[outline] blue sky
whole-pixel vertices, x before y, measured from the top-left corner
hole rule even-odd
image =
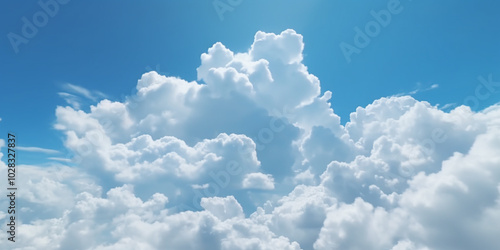
[[[221,0],[181,1],[71,1],[57,4],[58,8],[26,43],[12,44],[12,34],[23,35],[24,17],[31,22],[43,8],[37,1],[7,1],[0,12],[0,70],[2,93],[0,100],[0,135],[15,132],[18,137],[18,145],[25,148],[18,157],[29,166],[59,167],[67,162],[53,159],[74,156],[78,141],[67,135],[73,132],[82,140],[93,125],[82,117],[76,118],[79,109],[103,123],[108,110],[122,110],[118,107],[104,104],[94,112],[90,107],[105,99],[125,105],[126,112],[110,121],[124,127],[112,132],[105,128],[111,154],[118,151],[120,143],[147,144],[166,154],[157,141],[164,136],[172,136],[196,149],[176,148],[188,164],[199,162],[182,154],[196,150],[217,154],[218,140],[232,142],[245,139],[225,138],[221,133],[245,134],[255,142],[267,145],[265,150],[256,149],[257,168],[240,179],[243,190],[225,191],[219,195],[234,195],[233,199],[205,201],[207,211],[221,202],[228,206],[241,205],[247,217],[259,207],[272,207],[265,200],[276,202],[281,197],[296,198],[291,190],[300,190],[299,183],[321,189],[332,171],[341,171],[343,164],[362,167],[361,156],[406,165],[406,160],[384,158],[384,143],[394,142],[408,160],[421,163],[433,159],[424,169],[425,174],[440,173],[446,177],[441,165],[456,151],[475,160],[473,145],[490,145],[479,136],[491,132],[489,120],[496,120],[496,113],[488,110],[483,117],[481,111],[499,102],[500,62],[500,3],[496,1],[350,1]],[[219,99],[224,81],[211,71],[200,73],[199,68],[223,67],[212,61],[201,62],[203,52],[217,60],[216,54],[248,53],[257,42],[257,31],[283,36],[288,43],[263,48],[262,57],[275,66],[273,56],[280,53],[294,56],[293,44],[303,44],[301,65],[305,65],[308,73],[317,77],[321,84],[300,85],[277,67],[269,70],[290,82],[290,87],[275,90],[276,103],[269,101],[265,88],[258,85],[247,71],[252,87],[234,90],[240,94]],[[136,87],[140,78],[144,88],[165,80],[152,74],[142,75],[153,70],[160,74],[208,86],[210,99],[197,99],[179,90],[189,103],[187,107],[172,102],[167,110],[155,110],[154,106],[132,106],[138,96]],[[67,165],[85,172],[76,174],[81,180],[93,179],[103,191],[130,192],[145,201],[156,191],[135,175],[145,170],[137,165],[128,172],[115,169],[91,169],[114,160],[103,158],[102,162],[89,160]],[[451,131],[446,145],[436,146],[431,154],[407,156],[415,140],[425,146],[425,133],[436,127],[445,127]],[[294,232],[279,233],[270,228],[273,233],[287,236],[292,246],[295,240],[305,249],[328,247],[328,236],[319,233],[311,238],[293,238]],[[277,117],[286,120],[284,133],[276,132],[270,144],[259,139],[262,125]],[[292,116],[271,114],[272,110],[288,105],[287,95],[315,103],[303,110],[297,107]],[[379,29],[356,53],[345,55],[341,44],[357,45],[358,28],[365,34],[374,21]],[[325,201],[333,197],[353,209],[364,208],[353,193],[345,194],[334,190],[323,197]],[[416,236],[380,247],[396,246],[435,247],[445,243],[428,238],[420,243]],[[241,124],[224,116],[224,107],[232,105],[241,113]],[[453,116],[452,110],[462,105],[471,106],[473,112],[468,119]],[[161,130],[156,122],[170,115],[173,126]],[[372,13],[390,13],[390,19],[383,26]],[[363,201],[390,210],[381,200],[373,200],[366,194]],[[172,194],[164,193],[171,202],[167,207],[186,201]],[[421,190],[417,179],[414,189],[403,187],[394,191],[402,196],[411,190]],[[192,184],[193,190],[204,190],[204,176]],[[190,117],[182,114],[193,107],[199,107]],[[79,120],[88,127],[82,128],[68,119]],[[125,187],[120,184],[135,185],[136,194]],[[406,198],[401,198],[400,207],[412,211],[404,202]],[[144,156],[148,163],[162,157]],[[237,66],[226,64],[225,74]],[[237,153],[236,159],[254,159]],[[256,190],[259,185],[276,192]],[[179,190],[190,190],[186,181]],[[391,193],[378,184],[373,184],[387,194]],[[233,101],[243,99],[241,109]],[[144,112],[149,109],[153,118],[149,119]],[[64,99],[72,94],[73,104]],[[324,106],[329,103],[333,109],[332,113]],[[222,109],[220,114],[210,112],[218,108]],[[331,100],[323,99],[331,91]],[[219,116],[221,123],[210,120]],[[406,127],[418,130],[411,134]],[[82,190],[74,187],[75,196]],[[140,134],[151,136],[150,142]],[[448,122],[459,124],[448,128]],[[214,46],[219,41],[225,48]],[[77,185],[59,180],[64,185]],[[386,121],[396,119],[398,125]],[[410,142],[398,140],[406,136]],[[489,81],[490,93],[484,83]],[[297,33],[285,33],[288,28]],[[349,121],[352,112],[356,120]],[[197,93],[197,84],[191,90]],[[238,63],[236,56],[231,62]]]

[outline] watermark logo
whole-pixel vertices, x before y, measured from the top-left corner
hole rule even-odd
[[[476,87],[474,93],[474,95],[469,96],[464,99],[464,104],[471,107],[472,110],[476,110],[479,106],[480,105],[480,101],[484,101],[491,97],[492,94],[496,94],[500,92],[500,82],[495,82],[492,78],[492,74],[489,74],[487,78],[480,76],[477,78],[479,82],[479,83]]]
[[[19,46],[22,44],[28,44],[30,39],[34,38],[38,33],[39,29],[45,27],[48,23],[50,18],[52,18],[56,16],[60,9],[60,5],[65,5],[71,0],[47,0],[49,1],[39,0],[38,4],[42,10],[38,11],[32,15],[30,19],[24,16],[21,19],[23,24],[21,28],[21,32],[19,34],[12,32],[8,33],[7,36],[12,47],[16,54],[19,52]]]
[[[225,13],[229,11],[231,12],[232,11],[244,1],[242,0],[216,0],[212,3],[213,5],[215,10],[221,22],[222,21],[224,20],[224,13]]]
[[[365,48],[371,43],[371,40],[379,35],[382,29],[388,26],[391,22],[393,16],[398,14],[402,12],[404,8],[400,4],[400,0],[390,0],[387,4],[387,9],[385,9],[378,11],[371,10],[370,13],[374,20],[369,21],[365,25],[363,30],[359,26],[354,27],[355,34],[353,40],[353,45],[345,42],[341,42],[339,46],[347,62],[349,63],[352,61],[351,57],[354,53],[359,54],[363,51],[361,50]]]

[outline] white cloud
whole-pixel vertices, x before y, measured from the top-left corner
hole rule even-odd
[[[330,196],[325,188],[320,186],[310,186],[298,185],[291,193],[286,196],[281,198],[273,204],[266,204],[263,208],[259,208],[249,217],[259,223],[266,225],[276,234],[285,236],[298,242],[303,249],[311,249],[319,234],[327,214],[328,208],[336,204],[336,199]]]
[[[447,112],[408,96],[381,98],[366,107],[358,107],[344,127],[330,106],[331,92],[326,90],[321,96],[319,79],[309,73],[302,61],[304,45],[301,36],[291,29],[278,34],[258,32],[247,53],[234,53],[218,42],[201,56],[201,64],[197,70],[199,83],[150,72],[143,74],[136,84],[137,92],[122,102],[102,100],[84,111],[74,107],[56,107],[56,127],[66,136],[65,145],[74,155],[72,167],[62,165],[44,166],[20,166],[19,185],[24,188],[18,202],[25,204],[19,230],[22,234],[15,246],[21,249],[393,249],[493,249],[500,244],[496,227],[500,222],[500,106],[493,106],[480,112],[474,112],[464,105]],[[105,96],[68,84],[67,89],[94,102]],[[2,230],[0,244],[9,244]],[[0,223],[6,223],[6,213],[1,212]],[[0,161],[0,172],[6,172],[7,166]],[[0,205],[6,208],[7,200],[2,196]]]
[[[56,154],[60,153],[60,152],[56,150],[43,148],[37,147],[27,147],[17,146],[16,149],[22,151],[32,152],[36,152],[48,154]]]
[[[401,225],[395,215],[390,214],[382,208],[374,208],[370,203],[364,202],[361,198],[357,198],[352,204],[342,204],[338,207],[331,207],[325,220],[318,239],[314,244],[314,249],[389,249],[393,244],[393,238],[397,237],[399,233],[399,228]]]
[[[268,174],[268,175],[260,173],[251,173],[246,175],[243,181],[243,188],[255,189],[259,189],[270,190],[274,189],[274,180],[271,175]]]
[[[229,196],[224,198],[217,197],[207,198],[202,198],[201,205],[205,210],[209,212],[220,220],[225,220],[233,218],[243,218],[244,216],[243,211],[241,206],[233,196]]]
[[[496,125],[488,128],[487,132],[478,136],[470,150],[467,154],[456,153],[442,164],[442,170],[438,173],[426,175],[421,173],[410,182],[410,186],[401,197],[400,205],[408,211],[418,226],[427,230],[420,232],[423,240],[427,245],[450,249],[469,248],[494,249],[498,244],[497,230],[491,226],[500,223],[500,158],[497,152],[500,150],[500,132],[498,128],[499,114],[498,110],[486,115],[491,123],[496,123]],[[462,235],[456,239],[454,235]]]

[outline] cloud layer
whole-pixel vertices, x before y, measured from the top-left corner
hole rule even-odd
[[[500,106],[493,106],[480,112],[473,112],[465,105],[446,112],[409,96],[397,96],[378,99],[366,107],[358,107],[344,127],[330,106],[331,91],[321,91],[319,79],[310,73],[302,62],[304,45],[301,35],[291,29],[278,34],[258,32],[247,52],[235,53],[218,42],[202,54],[197,80],[191,82],[175,77],[163,76],[154,71],[143,74],[136,84],[136,92],[121,102],[104,99],[84,113],[78,106],[56,108],[56,128],[65,135],[65,145],[74,157],[71,165],[21,166],[19,200],[24,205],[19,220],[17,249],[399,249],[494,249],[499,245],[500,195]],[[92,99],[98,96],[68,84],[72,90]],[[6,233],[1,231],[0,244],[7,246]],[[7,213],[0,212],[1,224],[7,223]],[[7,200],[2,197],[1,206],[7,208]],[[0,162],[0,171],[6,171],[6,165]]]

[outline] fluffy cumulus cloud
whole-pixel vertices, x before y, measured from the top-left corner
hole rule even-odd
[[[321,89],[319,79],[310,73],[302,62],[304,45],[302,36],[291,29],[278,34],[257,32],[247,52],[234,52],[218,42],[202,54],[196,82],[163,75],[153,71],[143,74],[137,82],[135,92],[122,101],[103,99],[105,95],[91,95],[99,102],[84,111],[77,105],[56,108],[55,128],[64,135],[66,148],[71,153],[72,163],[37,166],[25,165],[20,176],[18,231],[15,245],[8,242],[5,230],[0,233],[0,244],[18,249],[388,249],[399,250],[422,249],[497,249],[500,243],[500,106],[495,105],[477,113],[464,106],[445,112],[426,102],[407,96],[382,97],[368,106],[357,108],[344,126],[330,105],[331,91]],[[0,211],[0,222],[7,224],[8,214]],[[0,205],[7,208],[8,200],[2,196]],[[5,172],[7,166],[0,161],[0,171]],[[80,94],[91,94],[71,85]]]

